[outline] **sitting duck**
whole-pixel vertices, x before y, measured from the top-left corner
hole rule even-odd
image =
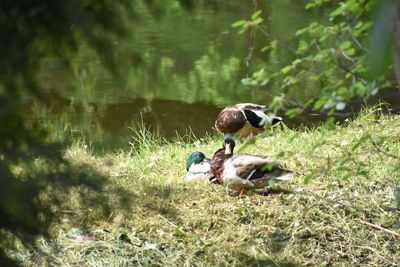
[[[279,163],[265,156],[259,156],[244,154],[233,155],[233,150],[235,146],[235,142],[233,138],[228,136],[223,143],[223,147],[216,151],[211,161],[211,171],[218,180],[219,183],[224,185],[228,188],[235,191],[240,191],[240,198],[245,190],[251,190],[263,188],[270,185],[277,180],[289,180],[292,176],[292,172],[283,168]]]
[[[186,161],[186,180],[189,181],[210,180],[208,181],[212,182],[216,182],[216,180],[210,169],[211,169],[210,163],[210,159],[207,159],[204,153],[197,151],[190,154]]]
[[[267,111],[266,106],[257,104],[249,103],[242,103],[234,105],[225,107],[219,114],[216,119],[215,124],[216,129],[225,134],[224,138],[232,135],[238,137],[243,138],[249,136],[253,136],[259,133],[265,129],[273,126],[282,121],[282,118],[271,114],[268,115],[264,113]]]

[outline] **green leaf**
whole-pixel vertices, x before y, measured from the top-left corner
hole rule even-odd
[[[249,26],[250,25],[246,24],[242,26],[238,33],[241,34],[247,31],[249,27]]]
[[[307,5],[305,7],[306,10],[313,8],[316,6],[316,3],[307,3]]]
[[[247,24],[247,21],[243,20],[240,20],[235,22],[230,26],[235,27],[241,27]]]
[[[310,24],[308,27],[303,28],[296,31],[295,35],[298,36],[303,34],[308,31],[310,31],[308,30],[312,27],[311,26]]]
[[[254,12],[251,17],[252,20],[254,20],[258,18],[259,18],[259,17],[262,12],[263,11],[259,10],[255,12]]]
[[[293,69],[295,68],[291,65],[287,65],[287,66],[281,69],[281,71],[283,74],[287,74],[289,72]]]
[[[346,54],[349,56],[350,56],[354,55],[355,51],[355,49],[353,48],[349,48],[351,49],[346,50]]]
[[[343,95],[347,94],[348,91],[346,87],[343,86],[339,88],[338,91],[338,95]]]
[[[259,17],[259,18],[256,19],[252,21],[253,24],[257,25],[261,23],[262,21],[263,23],[263,19]]]
[[[271,48],[270,46],[265,46],[261,48],[261,52],[264,52]]]
[[[298,58],[299,59],[294,60],[292,63],[292,65],[297,65],[302,62],[302,60]]]
[[[314,109],[319,109],[326,103],[325,99],[322,99],[322,98],[318,100],[314,103]]]
[[[300,40],[299,43],[297,51],[297,53],[305,53],[303,52],[307,51],[308,47],[308,43],[306,41],[302,40]]]
[[[345,50],[351,47],[352,44],[351,41],[346,41],[342,43],[339,47],[341,50]]]
[[[333,18],[343,13],[345,12],[343,11],[345,11],[347,7],[346,3],[340,3],[340,6],[329,14],[329,16]]]

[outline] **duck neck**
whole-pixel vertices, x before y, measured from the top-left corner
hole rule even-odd
[[[232,157],[232,154],[225,154],[225,150],[222,148],[215,152],[215,153],[212,159],[211,164],[211,170],[214,176],[217,177],[221,184],[221,176],[223,172],[224,168],[224,165],[225,161],[231,157]]]

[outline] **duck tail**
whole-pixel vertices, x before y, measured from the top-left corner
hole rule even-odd
[[[277,124],[283,120],[282,117],[274,116],[274,114],[271,121],[271,125],[273,126]]]
[[[260,122],[259,121],[259,126],[261,126],[268,125],[273,126],[277,124],[282,121],[282,118],[274,115],[275,114],[268,114],[270,115],[265,114],[264,113]]]

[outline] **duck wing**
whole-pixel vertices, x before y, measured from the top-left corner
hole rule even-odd
[[[257,128],[261,128],[267,125],[272,126],[282,121],[282,118],[271,114],[268,115],[263,112],[259,110],[244,109],[243,111],[246,117],[246,118],[253,127]]]
[[[227,107],[219,113],[215,122],[215,127],[220,131],[223,133],[233,133],[244,127],[246,123],[246,118],[242,111],[232,107]]]
[[[237,176],[250,181],[254,180],[263,179],[268,179],[272,178],[277,179],[281,176],[291,172],[285,169],[277,162],[268,157],[248,155],[248,154],[236,155],[232,160],[232,164],[235,168]],[[286,180],[286,177],[281,179],[282,180]]]
[[[251,110],[247,109],[244,109],[243,111],[247,120],[252,126],[256,128],[260,128],[264,126],[267,119],[265,114],[261,112],[255,112]]]

